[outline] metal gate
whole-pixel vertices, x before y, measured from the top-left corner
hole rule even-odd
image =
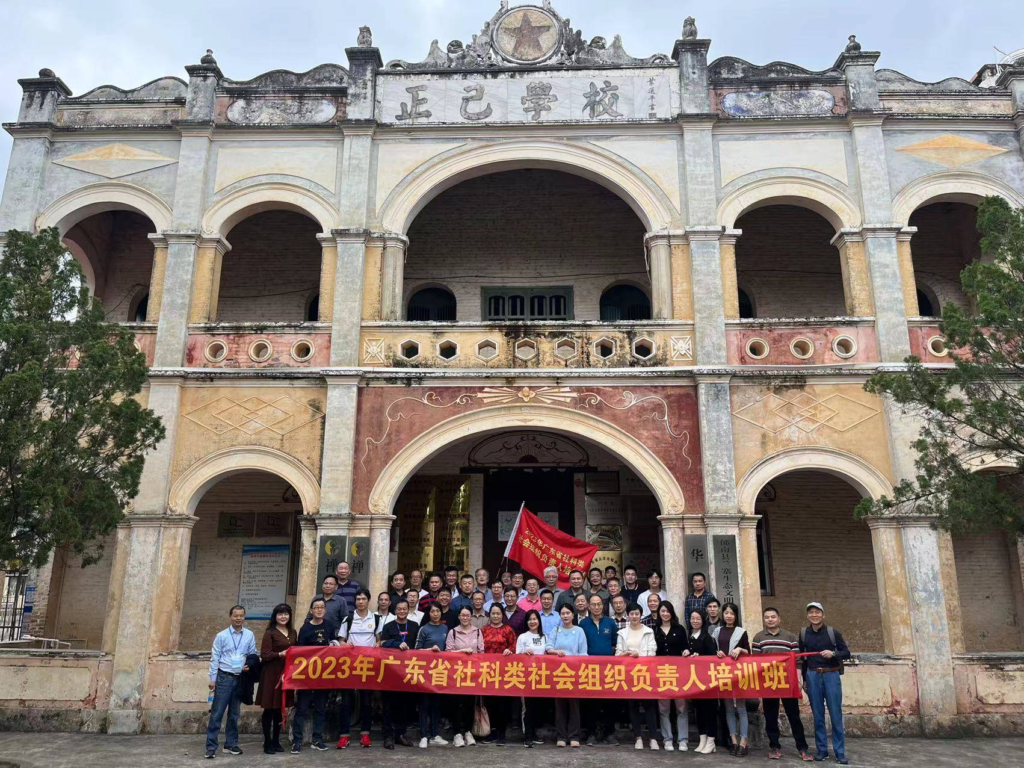
[[[2,592],[0,592],[0,642],[7,642],[19,640],[22,635],[24,604],[26,587],[28,582],[28,574],[23,572],[9,572],[4,575]]]

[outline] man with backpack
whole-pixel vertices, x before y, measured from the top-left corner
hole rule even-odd
[[[355,595],[355,610],[349,614],[338,630],[339,644],[352,647],[375,647],[381,627],[381,618],[369,610],[370,594],[366,588],[360,588]],[[372,711],[370,690],[361,688],[358,693],[361,731],[360,739],[361,747],[371,747],[370,733]],[[336,748],[343,749],[349,747],[353,690],[345,689],[342,693],[340,735]]]
[[[821,602],[810,602],[806,607],[809,626],[801,629],[799,641],[799,652],[817,654],[801,658],[804,683],[813,714],[816,749],[815,761],[822,761],[828,758],[828,750],[825,711],[827,707],[832,727],[833,752],[838,763],[845,766],[849,763],[845,751],[845,735],[842,711],[842,694],[841,677],[843,673],[843,662],[849,659],[851,654],[840,632],[824,623],[824,610]]]

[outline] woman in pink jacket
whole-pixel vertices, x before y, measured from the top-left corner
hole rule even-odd
[[[458,624],[448,632],[445,651],[471,654],[484,652],[484,642],[482,632],[472,624],[472,607],[463,604],[458,613]],[[471,732],[474,700],[473,696],[451,695],[449,705],[449,716],[455,733],[453,742],[455,747],[471,746],[476,744]]]

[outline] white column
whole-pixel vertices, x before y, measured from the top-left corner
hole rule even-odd
[[[650,232],[645,235],[645,245],[652,296],[652,317],[657,320],[671,319],[673,315],[673,293],[671,259],[671,241],[669,232]]]
[[[404,279],[404,268],[408,243],[408,239],[402,235],[388,234],[384,236],[384,246],[382,263],[381,316],[383,320],[399,321],[404,319],[403,307]]]
[[[336,367],[354,367],[359,365],[366,241],[369,234],[365,229],[353,230],[334,230],[337,246],[337,263],[334,286],[334,298],[330,363]]]
[[[370,515],[370,563],[369,588],[371,595],[375,595],[387,588],[390,556],[391,529],[395,516],[390,514],[378,515]]]
[[[677,607],[677,611],[681,610],[687,594],[686,557],[684,539],[683,515],[659,515],[658,520],[661,525],[663,565],[665,581],[664,588],[668,593],[670,601]]]
[[[478,565],[483,563],[483,551],[484,541],[483,508],[484,476],[478,473],[470,476],[470,512],[468,536],[468,554],[470,563]]]

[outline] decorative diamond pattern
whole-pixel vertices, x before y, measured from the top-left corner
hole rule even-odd
[[[842,395],[831,395],[820,400],[807,393],[803,392],[789,399],[773,394],[766,395],[734,412],[735,416],[773,435],[792,427],[809,434],[823,427],[839,432],[846,432],[878,414],[878,410]]]
[[[185,418],[220,436],[236,430],[251,437],[263,431],[270,431],[282,436],[322,418],[324,414],[319,411],[288,397],[282,397],[269,402],[257,397],[250,397],[240,401],[224,398],[219,398],[184,414]]]
[[[671,337],[671,359],[674,361],[693,361],[693,336],[679,336],[677,337]]]
[[[385,340],[382,338],[366,338],[364,341],[364,362],[368,364],[382,364],[386,361],[384,357],[385,351]]]

